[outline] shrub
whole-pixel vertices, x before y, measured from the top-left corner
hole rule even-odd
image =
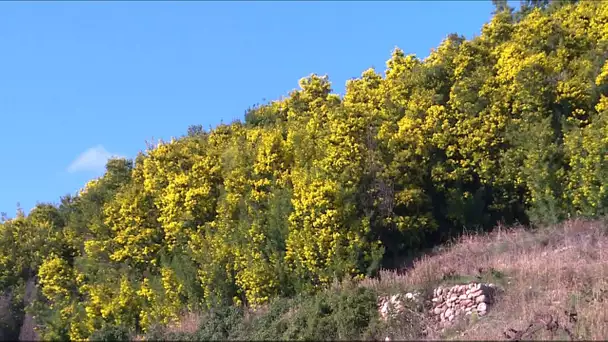
[[[281,340],[292,339],[317,340],[351,340],[360,339],[368,334],[377,320],[376,294],[373,290],[361,287],[349,286],[345,288],[330,289],[315,295],[302,295],[296,298],[276,300],[270,304],[266,312],[256,317],[253,326],[255,330],[253,335],[257,339],[277,339]]]
[[[266,306],[255,311],[247,312],[237,306],[215,308],[204,314],[196,332],[169,332],[170,329],[153,328],[146,336],[146,340],[187,340],[192,341],[211,340],[357,340],[374,338],[380,329],[376,305],[376,292],[370,289],[351,285],[324,290],[316,294],[304,294],[291,298],[278,298],[272,301]]]
[[[90,341],[126,341],[130,340],[130,333],[129,329],[123,326],[113,325],[104,325],[103,327],[93,332],[90,337]]]
[[[195,334],[195,340],[201,341],[204,340],[230,340],[246,338],[246,326],[244,318],[244,313],[242,309],[238,307],[231,306],[229,307],[214,308],[204,317],[198,329]]]

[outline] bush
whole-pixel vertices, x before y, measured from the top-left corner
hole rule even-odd
[[[319,340],[354,340],[369,337],[371,331],[377,322],[376,295],[373,290],[359,287],[346,287],[348,288],[332,289],[313,295],[302,295],[296,298],[274,300],[265,313],[256,317],[253,323],[254,334],[253,338],[258,339],[286,340],[290,339]]]
[[[205,340],[234,340],[247,339],[246,337],[247,329],[244,317],[244,313],[242,309],[237,307],[227,307],[212,309],[203,319],[201,325],[195,334],[195,340],[201,341]]]
[[[156,328],[145,336],[147,340],[186,340],[190,341],[213,340],[356,340],[376,338],[379,325],[376,303],[376,292],[370,289],[350,285],[345,287],[329,289],[314,295],[301,295],[291,298],[278,298],[272,301],[265,307],[255,312],[244,312],[241,308],[233,307],[215,308],[204,314],[196,333],[162,331]]]
[[[130,341],[130,332],[127,328],[123,326],[109,325],[105,325],[100,329],[96,330],[90,337],[90,341]]]
[[[289,326],[289,318],[290,308],[296,306],[298,301],[301,297],[295,298],[277,298],[270,302],[263,313],[258,312],[252,323],[252,334],[251,338],[255,340],[276,340],[281,338]]]

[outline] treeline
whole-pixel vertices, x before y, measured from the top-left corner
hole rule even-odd
[[[110,160],[105,175],[87,184],[79,194],[62,198],[59,205],[41,204],[0,224],[0,288],[11,299],[13,314],[22,316],[26,281],[34,278],[40,291],[29,307],[44,339],[83,339],[106,326],[123,326],[146,332],[156,324],[173,322],[182,311],[237,304],[253,306],[266,303],[271,298],[315,291],[338,279],[364,277],[421,248],[440,243],[465,229],[490,229],[498,223],[552,223],[571,216],[602,216],[608,207],[608,12],[607,1],[555,2],[533,1],[516,12],[497,0],[497,12],[472,41],[452,34],[423,61],[396,48],[388,62],[384,76],[371,69],[347,82],[345,96],[333,95],[327,78],[314,75],[300,80],[300,88],[285,98],[247,110],[244,121],[221,125],[210,131],[194,126],[181,138],[149,147],[134,160]]]

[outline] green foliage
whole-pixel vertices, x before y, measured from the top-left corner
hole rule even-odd
[[[344,97],[334,94],[327,76],[309,75],[285,98],[249,109],[243,119],[206,131],[200,126],[190,126],[185,136],[151,145],[134,160],[110,159],[103,176],[88,183],[80,193],[63,197],[59,205],[39,204],[31,213],[0,221],[0,291],[20,295],[24,283],[35,275],[40,293],[32,308],[44,339],[116,338],[120,326],[134,333],[154,334],[157,326],[174,324],[183,312],[217,308],[207,319],[210,325],[197,333],[201,339],[247,338],[253,329],[260,338],[348,339],[361,337],[377,328],[365,324],[374,320],[370,293],[355,291],[346,295],[322,292],[335,280],[357,279],[467,230],[493,229],[497,222],[547,224],[575,216],[595,217],[606,214],[608,206],[608,139],[608,2],[525,1],[518,12],[508,7],[507,2],[495,0],[495,15],[483,28],[480,36],[470,40],[452,33],[424,61],[395,48],[383,74],[371,69],[347,83]],[[216,311],[225,306],[261,308],[272,302],[270,311],[249,324],[239,325],[244,313]],[[295,296],[291,309],[273,298]],[[234,322],[240,332],[229,330]]]
[[[213,308],[202,316],[198,327],[194,333],[180,332],[169,332],[162,327],[158,327],[146,336],[146,340],[186,340],[191,341],[214,340],[358,340],[379,337],[374,335],[380,327],[377,315],[376,302],[377,295],[371,290],[354,286],[323,291],[314,295],[301,295],[291,298],[277,298],[271,301],[263,310],[245,313],[241,308],[233,307]]]
[[[290,310],[294,310],[282,335],[282,339],[327,340],[353,340],[360,339],[362,335],[367,329],[369,324],[377,319],[376,296],[372,291],[359,287],[348,291],[327,291],[308,300],[303,300],[301,304]]]
[[[109,342],[128,341],[130,338],[130,333],[128,328],[121,326],[107,325],[102,328],[93,332],[90,337],[90,341]]]
[[[223,307],[225,308],[213,309],[204,317],[204,324],[201,324],[195,334],[195,340],[201,341],[212,340],[241,340],[246,339],[246,335],[242,335],[245,325],[243,311],[236,307]]]

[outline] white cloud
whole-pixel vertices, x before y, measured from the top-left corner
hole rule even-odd
[[[68,167],[67,171],[71,173],[80,172],[103,172],[105,168],[106,162],[111,158],[122,157],[117,155],[109,153],[102,145],[99,145],[88,149],[78,156]]]

